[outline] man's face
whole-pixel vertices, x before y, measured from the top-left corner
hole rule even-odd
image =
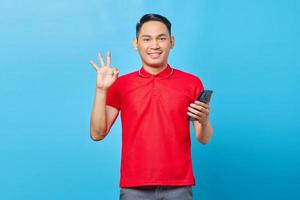
[[[137,39],[135,39],[134,44],[138,51],[141,57],[144,66],[151,67],[156,67],[154,68],[165,66],[168,62],[168,57],[170,49],[174,46],[174,38],[170,36],[166,25],[161,22],[157,21],[150,21],[143,24],[141,28]]]

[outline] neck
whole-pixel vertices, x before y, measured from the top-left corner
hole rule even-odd
[[[158,67],[153,67],[145,65],[143,65],[144,69],[151,74],[154,74],[155,75],[159,73],[165,69],[166,69],[168,65],[166,64],[163,65]]]

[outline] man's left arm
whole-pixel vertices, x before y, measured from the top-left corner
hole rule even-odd
[[[195,101],[193,104],[192,102],[188,108],[188,112],[187,114],[191,117],[195,119],[193,122],[193,124],[195,131],[196,137],[199,142],[203,144],[207,144],[211,138],[212,136],[213,131],[209,118],[210,108],[208,104],[203,103],[199,101]]]

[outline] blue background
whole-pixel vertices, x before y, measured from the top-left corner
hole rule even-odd
[[[300,161],[299,78],[300,74],[299,49],[299,0],[244,0],[154,1],[139,0],[115,1],[84,0],[70,1],[62,0],[42,1],[0,0],[0,135],[0,199],[48,200],[83,199],[118,199],[121,140],[119,118],[105,140],[98,142],[92,141],[89,136],[89,121],[95,90],[95,72],[89,64],[90,59],[97,60],[97,52],[112,50],[112,64],[118,67],[121,75],[138,69],[141,65],[138,54],[131,48],[131,41],[135,34],[135,24],[143,14],[151,12],[162,14],[169,18],[173,25],[173,34],[177,40],[170,56],[170,64],[179,69],[195,74],[201,78],[206,88],[215,90],[211,105],[211,119],[214,129],[214,135],[209,145],[202,145],[197,142],[193,132],[192,143],[193,162],[197,185],[193,189],[195,199],[251,200],[256,199],[300,199]]]

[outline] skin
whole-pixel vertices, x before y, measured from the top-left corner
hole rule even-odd
[[[133,46],[138,52],[140,56],[145,70],[153,74],[156,74],[164,70],[167,66],[168,62],[168,58],[170,50],[174,47],[175,42],[174,37],[170,37],[167,27],[162,23],[157,21],[150,21],[145,23],[144,23],[140,30],[138,37],[133,40]]]
[[[111,53],[107,51],[107,63],[105,63],[102,54],[98,53],[99,60],[101,65],[99,66],[93,61],[91,59],[90,63],[95,69],[97,74],[96,85],[96,89],[93,108],[92,110],[90,124],[90,136],[94,141],[98,141],[104,139],[116,119],[118,115],[119,111],[113,107],[106,105],[106,93],[108,88],[117,80],[119,72],[117,68],[111,68]]]
[[[158,74],[166,68],[168,63],[168,58],[170,50],[174,47],[175,41],[174,37],[170,35],[166,26],[162,23],[158,21],[150,21],[143,24],[137,37],[133,41],[133,46],[135,50],[137,50],[140,56],[145,70],[152,74]],[[90,131],[91,138],[96,141],[101,140],[107,135],[114,122],[118,115],[119,111],[113,107],[105,105],[107,89],[117,80],[119,72],[117,68],[111,68],[111,53],[107,51],[106,64],[104,61],[103,57],[100,52],[98,55],[100,63],[100,67],[94,62],[90,60],[90,64],[93,66],[97,73],[96,87],[96,91],[93,108],[91,116]],[[195,100],[187,109],[187,115],[196,119],[193,123],[197,140],[203,144],[207,144],[211,138],[213,130],[212,129],[209,118],[210,109],[209,105]]]

